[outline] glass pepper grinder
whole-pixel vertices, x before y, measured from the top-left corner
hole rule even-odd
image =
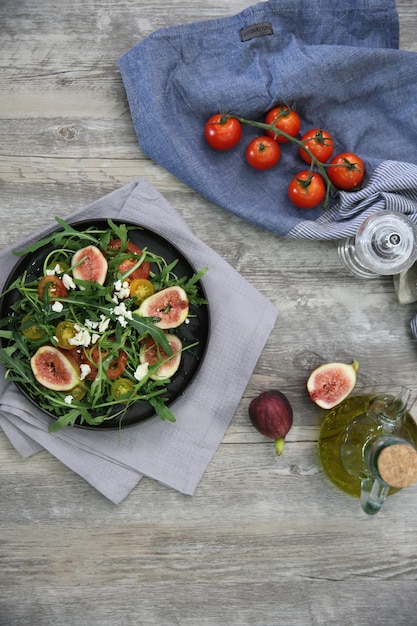
[[[354,418],[346,427],[340,445],[340,461],[346,472],[360,481],[360,500],[362,509],[369,515],[374,515],[380,510],[391,489],[397,490],[409,486],[417,481],[417,451],[414,444],[410,439],[409,432],[404,426],[404,419],[410,394],[409,390],[402,388],[398,396],[382,395],[375,397],[370,403],[367,412]]]
[[[381,275],[395,275],[408,269],[413,265],[417,258],[417,226],[404,214],[393,211],[378,211],[365,219],[360,226],[356,235],[345,239],[339,243],[338,250],[339,256],[350,273],[361,278],[374,278]]]

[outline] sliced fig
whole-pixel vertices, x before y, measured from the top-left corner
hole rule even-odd
[[[178,286],[173,286],[161,290],[145,299],[135,313],[145,317],[159,317],[160,319],[155,325],[163,329],[170,329],[178,327],[184,322],[188,315],[189,309],[189,302],[188,297],[184,289]]]
[[[281,455],[284,448],[285,437],[291,428],[293,421],[293,411],[290,403],[287,397],[282,392],[275,390],[270,390],[261,393],[250,402],[249,409],[249,415],[252,423],[257,430],[264,436],[275,440],[275,448],[277,455]]]
[[[324,364],[315,369],[310,375],[307,382],[307,389],[311,399],[314,402],[323,409],[330,409],[336,406],[346,398],[354,388],[356,383],[356,374],[360,364],[355,360],[350,364],[336,362]]]
[[[36,380],[43,386],[49,389],[57,391],[68,391],[75,387],[80,381],[79,377],[80,373],[78,364],[69,356],[59,349],[49,345],[44,345],[38,349],[31,359],[31,367]]]
[[[140,349],[140,362],[149,364],[150,367],[161,363],[157,370],[150,376],[151,379],[156,380],[164,380],[173,376],[178,369],[181,361],[181,355],[182,345],[181,341],[177,336],[170,334],[166,334],[166,338],[172,350],[172,356],[167,355],[163,349],[155,343],[153,339],[149,339]]]
[[[73,255],[72,262],[73,269],[72,272],[74,278],[98,283],[103,285],[106,279],[108,268],[108,264],[106,259],[100,250],[96,246],[90,245],[79,250]]]

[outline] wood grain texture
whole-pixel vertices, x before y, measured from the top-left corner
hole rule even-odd
[[[366,518],[357,501],[334,489],[323,474],[317,458],[317,440],[322,416],[311,405],[304,387],[308,374],[320,361],[359,359],[359,388],[384,388],[405,383],[417,394],[416,347],[408,326],[416,307],[398,305],[390,278],[364,282],[348,276],[338,260],[335,242],[285,241],[254,227],[212,205],[140,153],[116,63],[120,55],[156,28],[234,14],[250,5],[242,0],[210,1],[65,0],[3,0],[0,6],[0,247],[4,247],[60,215],[64,215],[132,180],[145,176],[178,209],[193,231],[279,307],[280,314],[230,426],[194,497],[182,495],[145,478],[118,508],[44,451],[23,462],[1,432],[0,438],[0,626],[226,626],[321,626],[416,625],[417,548],[416,544],[417,486],[391,497],[377,518]],[[281,458],[275,456],[272,443],[261,437],[249,423],[247,410],[251,397],[272,386],[285,391],[294,406],[295,421]],[[401,48],[417,51],[417,5],[414,0],[397,0],[401,29]]]

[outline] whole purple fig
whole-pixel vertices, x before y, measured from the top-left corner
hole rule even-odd
[[[269,390],[262,393],[251,401],[249,407],[249,414],[252,424],[262,435],[275,440],[275,448],[277,455],[281,455],[284,448],[285,437],[291,428],[293,421],[293,411],[290,403],[287,398],[282,392],[275,390]]]

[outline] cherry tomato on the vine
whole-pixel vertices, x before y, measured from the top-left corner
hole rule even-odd
[[[280,158],[280,149],[277,142],[269,136],[258,136],[249,143],[246,150],[246,158],[248,162],[254,169],[261,170],[266,170],[275,166],[278,162]]]
[[[331,156],[333,152],[333,138],[328,132],[320,128],[315,128],[308,131],[302,136],[301,140],[306,147],[313,155],[316,158],[321,162],[326,162]],[[301,146],[299,149],[299,154],[306,163],[311,163],[311,157]]]
[[[363,179],[365,172],[365,167],[361,158],[355,154],[350,152],[346,152],[337,155],[331,160],[327,172],[328,176],[333,184],[340,189],[345,190],[350,190],[359,186]]]
[[[313,172],[309,170],[305,170],[300,172],[292,178],[288,187],[288,195],[291,202],[298,208],[307,209],[313,208],[320,204],[325,199],[326,190],[323,178],[317,172]]]
[[[51,299],[55,297],[64,298],[67,296],[67,290],[63,282],[58,276],[54,275],[44,275],[40,280],[38,284],[37,290],[39,298],[43,300],[44,292],[47,287],[49,298]]]
[[[209,118],[205,125],[204,132],[204,136],[206,141],[213,149],[221,151],[230,149],[237,145],[240,140],[242,133],[241,123],[235,118],[219,113]]]
[[[279,105],[268,112],[264,121],[268,124],[272,124],[279,130],[284,132],[292,137],[296,137],[300,131],[301,121],[297,113],[286,105]],[[288,138],[268,130],[267,134],[275,139],[278,143],[286,143],[290,141]]]

